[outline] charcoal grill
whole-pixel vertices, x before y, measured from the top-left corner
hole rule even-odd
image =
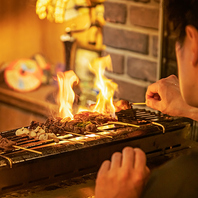
[[[124,127],[112,129],[107,132],[88,134],[84,136],[75,136],[71,134],[67,134],[64,136],[59,136],[60,142],[56,143],[52,140],[43,141],[32,139],[28,137],[19,137],[15,135],[15,130],[6,131],[1,133],[2,136],[14,141],[20,146],[42,152],[42,155],[20,149],[16,149],[8,152],[1,153],[0,160],[0,173],[1,177],[0,184],[0,193],[3,194],[15,190],[29,187],[35,185],[52,183],[66,179],[84,175],[89,173],[93,173],[97,171],[103,161],[110,158],[115,151],[120,151],[126,146],[138,147],[144,150],[149,158],[153,158],[157,156],[173,153],[177,153],[179,151],[187,150],[191,147],[190,134],[191,121],[189,119],[169,117],[169,116],[143,109],[135,109],[136,113],[134,118],[130,120],[130,112],[124,111],[128,114],[124,116],[119,116],[119,120],[131,123],[139,124],[139,128],[133,127],[133,130],[129,132],[128,127]],[[163,128],[159,125],[164,125],[165,132],[164,134]]]

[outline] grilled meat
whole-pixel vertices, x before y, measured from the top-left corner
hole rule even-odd
[[[30,138],[34,138],[40,140],[45,140],[52,139],[56,142],[59,142],[59,140],[54,133],[46,133],[46,131],[38,125],[40,125],[40,123],[38,122],[33,121],[30,126],[30,129],[29,129],[22,127],[22,128],[17,130],[15,134],[18,136],[29,136]]]
[[[78,114],[74,115],[74,119],[72,120],[69,118],[65,118],[63,119],[58,117],[53,119],[49,118],[47,119],[45,123],[41,123],[34,121],[32,121],[29,127],[30,130],[34,130],[38,127],[42,128],[45,132],[46,133],[53,133],[56,135],[65,135],[65,131],[68,132],[72,132],[82,134],[86,131],[91,132],[96,132],[97,128],[97,126],[101,125],[109,121],[115,121],[117,120],[111,117],[112,116],[101,114],[96,112],[92,112],[84,111]]]
[[[29,130],[26,128],[22,127],[19,131],[18,129],[15,134],[17,135],[15,136],[28,136],[29,134]]]
[[[92,123],[97,125],[101,125],[109,121],[113,121],[117,120],[115,119],[109,115],[107,114],[103,114],[96,112],[92,112],[84,111],[79,113],[75,115],[74,114],[74,119],[82,122],[86,122],[90,121]]]
[[[16,142],[6,139],[8,138],[3,138],[0,134],[0,149],[6,151],[13,150],[13,145],[16,145]]]
[[[129,122],[129,123],[133,121],[134,120],[136,120],[136,111],[133,109],[125,109],[127,110],[122,110],[118,112],[116,112],[116,115],[118,119],[118,121],[123,122]]]
[[[122,110],[131,109],[132,109],[132,107],[130,103],[128,101],[124,100],[120,100],[116,102],[114,102],[114,105],[117,113],[118,112]]]
[[[67,134],[64,132],[71,132],[80,134],[84,134],[86,131],[91,132],[95,132],[97,131],[97,127],[106,123],[109,121],[116,121],[118,120],[112,117],[112,116],[108,114],[104,114],[96,112],[87,111],[83,111],[79,113],[74,115],[74,119],[72,120],[68,117],[63,119],[59,117],[53,118],[49,118],[43,123],[35,122],[37,121],[32,121],[29,127],[29,131],[28,133],[27,129],[22,128],[21,130],[16,132],[16,134],[23,135],[27,135],[34,138],[43,140],[47,139],[51,137],[56,141],[57,141],[55,137],[57,135],[63,135]],[[115,103],[117,110],[122,109],[130,109],[132,108],[128,101],[122,100]]]

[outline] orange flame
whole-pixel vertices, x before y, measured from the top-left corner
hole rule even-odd
[[[73,119],[72,109],[74,100],[75,98],[75,94],[72,88],[75,81],[76,82],[78,83],[79,80],[75,73],[71,70],[70,71],[64,72],[58,72],[57,76],[59,87],[59,92],[58,96],[59,104],[59,116],[62,118],[71,117],[69,118]]]
[[[107,79],[104,75],[105,69],[112,70],[112,65],[110,56],[108,55],[109,56],[98,58],[96,58],[90,66],[90,70],[94,73],[96,78],[95,81],[95,85],[100,91],[97,97],[96,105],[95,106],[94,111],[96,111],[100,113],[107,113],[107,111],[112,115],[114,116],[115,114],[115,108],[113,103],[113,99],[114,93],[117,88],[117,84],[113,82],[111,81],[113,80]]]

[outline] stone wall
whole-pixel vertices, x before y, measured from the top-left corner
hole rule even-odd
[[[158,76],[157,72],[158,62],[158,50],[159,28],[160,4],[159,0],[106,0],[104,4],[105,6],[105,16],[106,23],[103,29],[103,42],[106,46],[106,49],[103,54],[104,55],[110,54],[112,59],[113,67],[113,72],[107,71],[106,75],[118,84],[119,92],[115,94],[119,98],[128,100],[134,102],[145,102],[145,93],[148,85],[156,81]]]

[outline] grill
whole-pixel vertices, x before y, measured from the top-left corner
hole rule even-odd
[[[7,152],[2,152],[0,156],[0,173],[1,177],[0,184],[0,192],[1,194],[15,190],[29,187],[35,185],[52,183],[66,179],[84,175],[89,173],[93,173],[97,171],[103,161],[110,158],[115,151],[120,151],[126,146],[139,147],[145,151],[149,159],[153,159],[157,156],[176,153],[180,151],[188,150],[191,146],[191,142],[189,141],[191,124],[190,120],[182,118],[176,118],[143,109],[135,109],[135,115],[131,121],[132,114],[131,110],[122,110],[118,115],[119,121],[136,124],[140,126],[139,128],[133,127],[130,131],[128,126],[116,126],[115,128],[104,132],[76,136],[71,133],[63,136],[59,136],[60,142],[56,143],[52,140],[43,141],[32,139],[28,137],[19,137],[15,135],[15,130],[6,131],[1,133],[2,137],[5,137],[16,142],[18,146],[24,147],[35,151],[42,152],[42,155],[22,149],[17,149]]]

